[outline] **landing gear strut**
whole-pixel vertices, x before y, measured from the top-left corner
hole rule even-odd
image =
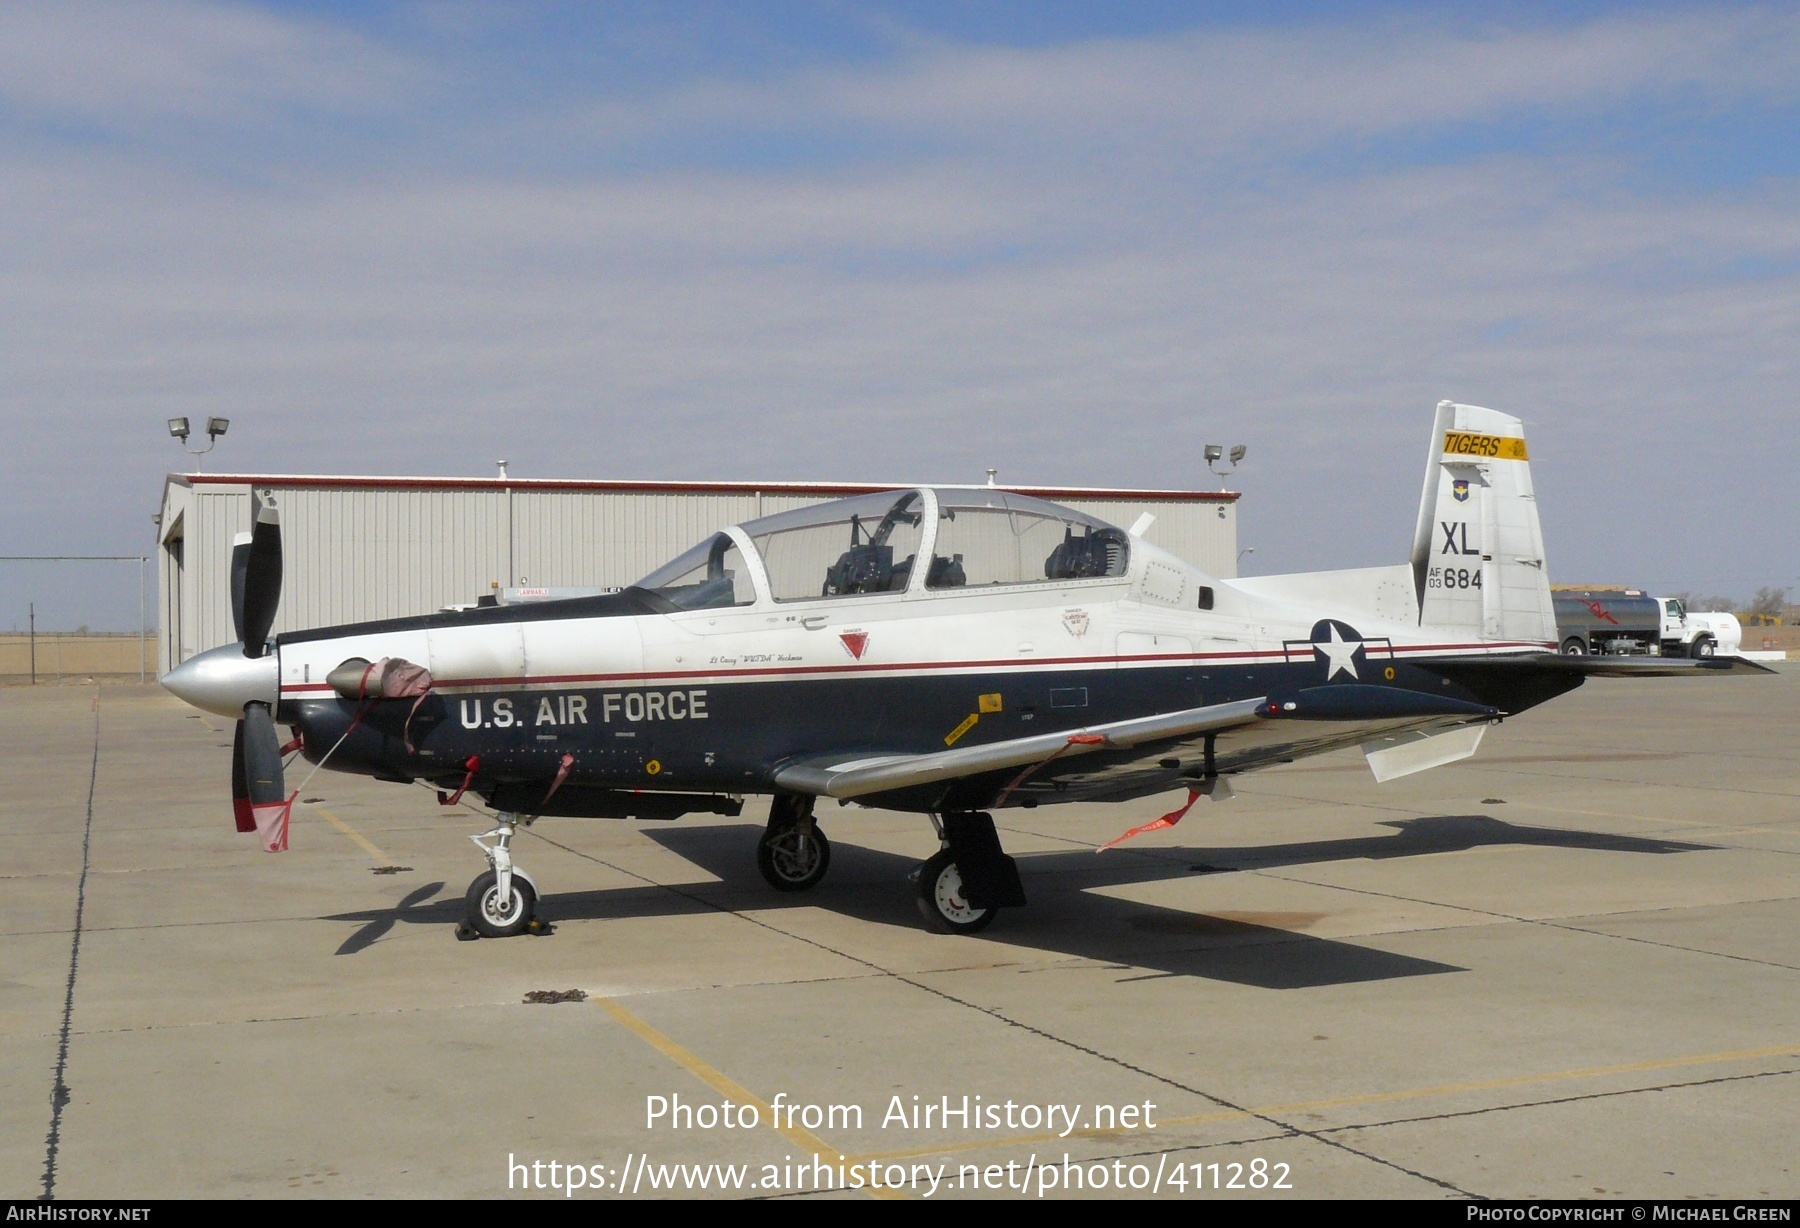
[[[917,905],[928,924],[946,933],[973,934],[991,925],[1000,908],[1023,906],[1026,902],[1014,860],[1003,852],[991,816],[980,812],[955,812],[931,816],[943,847],[913,872],[909,879],[917,891]]]
[[[813,814],[814,799],[810,796],[778,795],[772,800],[768,825],[757,846],[757,866],[765,880],[778,891],[795,892],[813,888],[824,878],[830,863],[830,844],[815,822]]]
[[[497,938],[513,936],[530,930],[534,924],[537,892],[528,875],[513,864],[510,845],[518,824],[517,815],[503,812],[496,815],[497,825],[491,831],[468,837],[481,848],[491,867],[472,881],[465,896],[466,909],[463,929],[473,931],[474,936]]]

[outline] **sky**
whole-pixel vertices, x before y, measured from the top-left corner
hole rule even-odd
[[[231,418],[209,471],[485,475],[582,478],[981,481],[988,465],[1018,484],[1210,488],[1203,445],[1246,443],[1239,536],[1252,572],[1401,563],[1408,551],[1434,404],[1451,398],[1525,419],[1554,581],[1747,596],[1763,585],[1800,587],[1796,466],[1800,402],[1800,8],[1775,6],[1048,3],[105,3],[9,1],[0,14],[0,554],[150,553],[164,473],[191,465],[164,430],[168,416]],[[0,566],[0,629],[37,603],[40,627],[134,626],[138,577],[130,565]]]

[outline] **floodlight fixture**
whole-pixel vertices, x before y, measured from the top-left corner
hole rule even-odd
[[[222,417],[210,416],[205,421],[205,429],[209,440],[204,448],[196,449],[189,447],[188,443],[192,430],[189,417],[167,418],[167,427],[170,435],[180,442],[184,450],[196,458],[195,473],[200,471],[199,457],[212,450],[220,437],[227,433],[231,420]]]
[[[1228,468],[1222,471],[1217,468],[1217,463],[1228,456],[1226,450],[1222,445],[1208,444],[1204,446],[1204,455],[1210,470],[1222,480],[1221,490],[1226,489],[1225,482],[1247,453],[1247,446],[1242,444],[1232,445],[1229,450],[1228,459]]]

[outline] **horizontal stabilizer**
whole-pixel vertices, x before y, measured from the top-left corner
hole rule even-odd
[[[1403,733],[1363,743],[1363,749],[1374,778],[1380,783],[1468,758],[1475,753],[1487,726],[1478,724],[1433,735],[1417,732]]]
[[[1516,669],[1523,665],[1540,668],[1547,672],[1606,677],[1690,677],[1720,674],[1776,673],[1763,665],[1735,656],[1689,659],[1641,656],[1577,655],[1547,652],[1519,654],[1466,655],[1442,658],[1412,658],[1411,663],[1429,667],[1453,667],[1457,670]]]

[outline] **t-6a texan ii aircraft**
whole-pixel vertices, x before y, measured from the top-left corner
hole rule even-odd
[[[985,486],[900,489],[787,512],[724,529],[618,594],[485,608],[270,635],[282,578],[278,512],[265,499],[233,554],[233,606],[240,642],[190,658],[162,681],[192,705],[238,719],[233,785],[239,831],[260,831],[271,852],[285,847],[293,796],[284,786],[283,753],[387,781],[435,783],[447,802],[473,792],[497,812],[494,829],[476,838],[491,867],[469,886],[465,932],[504,937],[532,925],[538,890],[511,856],[516,826],[543,816],[674,818],[691,813],[738,815],[746,794],[773,794],[758,867],[776,890],[806,890],[824,877],[831,849],[813,814],[820,797],[929,815],[942,846],[914,875],[922,912],[938,928],[971,933],[1026,898],[988,812],[1002,807],[1127,800],[1185,789],[1186,805],[1131,833],[1176,823],[1199,796],[1229,797],[1231,776],[1347,747],[1361,747],[1378,781],[1470,757],[1487,727],[1579,686],[1587,676],[1766,671],[1744,660],[1560,656],[1521,420],[1489,409],[1439,404],[1410,562],[1390,567],[1228,580],[1212,577],[1125,530],[1052,503]],[[275,724],[291,725],[296,738],[283,748]]]

